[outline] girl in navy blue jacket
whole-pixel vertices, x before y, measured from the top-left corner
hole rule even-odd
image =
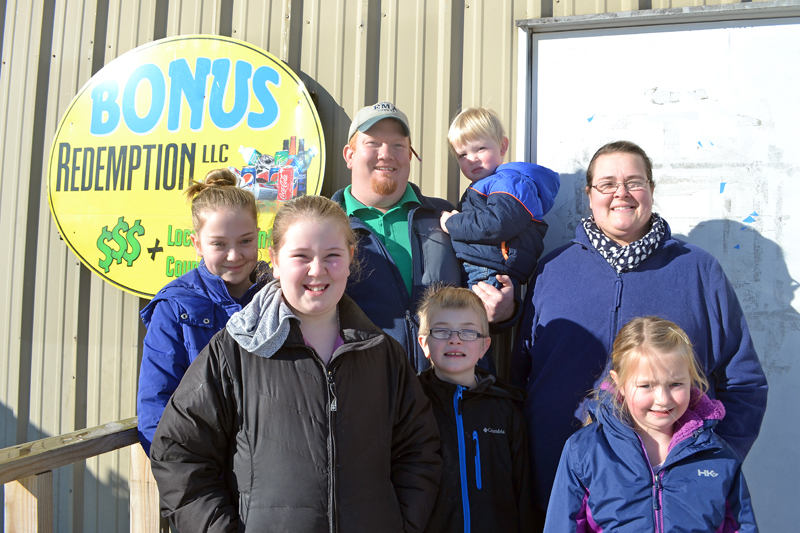
[[[247,304],[269,278],[266,263],[258,261],[257,205],[253,193],[237,187],[237,178],[229,169],[209,171],[204,181],[193,182],[185,192],[190,200],[194,232],[190,238],[200,259],[198,267],[166,285],[140,313],[147,330],[145,337],[137,397],[139,439],[148,456],[153,436],[166,404],[191,363],[217,332],[225,326],[230,316]]]
[[[563,450],[547,512],[545,532],[595,532],[688,531],[753,532],[757,527],[738,455],[712,429],[726,415],[722,403],[706,397],[707,382],[700,369],[686,334],[674,323],[656,316],[633,319],[621,329],[614,342],[610,374],[595,394],[595,401],[590,404],[588,425],[569,438]]]

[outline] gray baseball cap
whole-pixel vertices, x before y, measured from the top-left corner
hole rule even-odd
[[[410,136],[410,129],[406,115],[393,104],[389,102],[384,101],[368,106],[364,107],[357,112],[352,122],[349,130],[348,139],[352,138],[356,131],[365,132],[376,123],[381,120],[388,118],[392,118],[397,120],[403,125],[406,136]]]

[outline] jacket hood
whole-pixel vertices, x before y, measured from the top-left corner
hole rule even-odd
[[[272,281],[256,294],[251,303],[232,316],[226,325],[226,329],[235,341],[244,349],[261,357],[269,358],[281,347],[288,337],[290,329],[290,319],[300,320],[292,312],[283,299],[282,292],[278,281]]]
[[[715,426],[725,415],[725,409],[722,402],[710,398],[697,388],[692,388],[690,398],[689,407],[683,415],[676,421],[675,430],[668,449],[672,450],[677,444],[695,435],[698,430]],[[588,402],[587,409],[593,421],[599,422],[620,435],[629,433],[633,429],[628,422],[620,419],[615,413],[615,408],[612,403],[613,389],[607,389],[608,394],[602,395],[601,399]]]
[[[684,414],[676,423],[676,430],[670,443],[669,450],[671,450],[675,445],[691,436],[694,432],[705,427],[710,427],[715,425],[725,417],[725,408],[721,401],[716,400],[709,398],[705,393],[694,387],[691,392],[690,402],[690,406]]]
[[[560,187],[560,177],[558,173],[548,168],[536,164],[524,162],[512,162],[500,165],[494,173],[499,176],[511,175],[516,180],[522,180],[524,188],[519,186],[512,188],[511,193],[538,219],[548,213],[553,206]],[[480,180],[470,186],[484,194],[488,192],[484,188],[491,180]],[[530,191],[535,193],[529,198],[525,191]],[[514,192],[513,188],[521,189]],[[536,204],[541,204],[540,210]]]

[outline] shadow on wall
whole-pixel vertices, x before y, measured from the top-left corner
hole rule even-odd
[[[767,376],[784,374],[792,367],[791,356],[797,352],[794,347],[783,347],[790,333],[800,331],[800,313],[791,305],[799,283],[791,277],[780,245],[765,237],[751,226],[730,220],[708,220],[700,223],[690,231],[688,236],[674,235],[678,238],[696,245],[713,254],[722,265],[736,292],[746,316],[750,330]]]
[[[351,121],[344,110],[324,87],[303,71],[295,71],[307,88],[315,105],[324,129],[326,157],[323,183],[320,194],[329,198],[338,190],[350,184],[350,175],[342,156],[342,150],[348,141],[346,137]]]
[[[575,235],[575,229],[582,219],[590,214],[588,199],[585,193],[586,181],[585,172],[568,174],[560,173],[561,185],[553,206],[551,210],[544,218],[549,227],[545,239],[545,254],[569,242]]]
[[[95,510],[97,505],[125,506],[119,510],[128,514],[129,488],[127,482],[121,481],[117,473],[113,472],[104,482],[87,469],[85,461],[70,464],[53,470],[53,507],[54,531],[114,531],[116,524],[89,524],[84,521],[97,521]],[[7,424],[16,424],[16,416],[6,405],[0,403],[0,420]],[[28,422],[27,435],[40,434],[40,440],[52,436],[44,433]],[[0,509],[0,524],[5,524],[5,504]],[[5,502],[4,486],[0,484],[0,498]],[[14,443],[0,443],[1,447],[14,446]],[[4,434],[4,428],[0,427],[0,435]],[[129,522],[129,517],[122,517],[125,522]],[[84,495],[81,500],[78,495]]]

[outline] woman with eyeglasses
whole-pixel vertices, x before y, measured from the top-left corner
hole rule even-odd
[[[586,188],[591,214],[576,227],[576,238],[541,260],[528,294],[512,358],[512,380],[529,391],[524,411],[529,430],[534,498],[542,525],[563,444],[582,424],[581,401],[603,377],[614,338],[621,327],[635,317],[658,316],[673,321],[687,333],[709,381],[709,397],[721,400],[728,414],[715,430],[744,458],[758,434],[766,406],[767,384],[736,294],[715,257],[699,248],[674,238],[665,219],[652,211],[654,185],[651,160],[640,146],[623,140],[602,146],[592,157],[586,173]]]

